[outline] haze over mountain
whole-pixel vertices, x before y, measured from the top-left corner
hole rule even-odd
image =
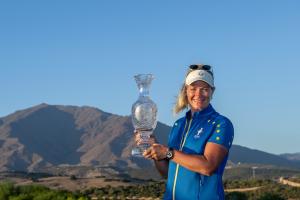
[[[16,112],[5,117],[0,118],[0,171],[14,170],[29,171],[38,171],[43,168],[64,164],[75,165],[113,166],[139,169],[142,167],[153,167],[152,162],[144,159],[136,159],[131,157],[130,153],[134,144],[133,135],[133,129],[130,116],[120,116],[105,112],[96,108],[85,106],[82,107],[40,104],[36,106]],[[300,162],[286,159],[286,158],[236,145],[233,145],[230,154],[231,163],[249,163],[273,165],[300,168]],[[166,144],[170,127],[162,123],[158,122],[155,134],[159,141]]]
[[[289,160],[294,161],[300,161],[300,152],[298,153],[290,153],[280,154],[280,156]]]

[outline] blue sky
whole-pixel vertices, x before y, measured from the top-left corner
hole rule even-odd
[[[29,1],[0,1],[0,83],[2,87],[2,93],[0,101],[0,116],[5,116],[17,110],[24,109],[42,103],[65,105],[92,106],[118,115],[129,115],[132,103],[137,99],[138,92],[132,76],[139,73],[153,73],[155,77],[150,93],[152,98],[158,105],[158,120],[170,126],[180,116],[173,116],[172,109],[174,102],[188,65],[194,63],[205,63],[214,66],[216,90],[212,103],[216,110],[231,119],[235,128],[235,144],[241,145],[273,153],[299,152],[300,132],[298,127],[300,94],[300,25],[300,2],[295,0],[235,1],[218,2],[214,1],[103,1]]]

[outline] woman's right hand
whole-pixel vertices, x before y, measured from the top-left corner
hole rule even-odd
[[[167,154],[168,148],[169,147],[159,144],[156,143],[154,144],[143,153],[143,155],[145,158],[152,159],[156,161],[159,161],[165,159]]]

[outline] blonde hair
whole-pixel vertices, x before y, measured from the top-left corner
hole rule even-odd
[[[176,102],[173,108],[173,112],[174,114],[178,114],[179,113],[185,109],[188,109],[189,105],[187,97],[187,87],[184,80],[178,95],[176,99]],[[190,72],[194,71],[190,69],[188,69],[186,74],[185,76],[185,80],[186,78]],[[216,87],[212,87],[212,95]],[[203,64],[199,64],[198,67],[204,66]],[[213,76],[213,72],[211,71],[208,72],[211,73]],[[209,97],[212,98],[212,97],[213,96]]]
[[[173,109],[174,114],[177,114],[183,110],[187,108],[188,108],[188,101],[187,99],[186,86],[184,82],[179,93],[177,97],[175,105]]]
[[[188,103],[186,88],[186,86],[185,81],[184,81],[181,87],[181,90],[179,92],[178,96],[177,96],[175,105],[173,109],[173,113],[176,114],[177,114],[184,110],[185,109],[187,109],[189,104]],[[192,70],[188,70],[185,77],[186,78],[187,76]]]

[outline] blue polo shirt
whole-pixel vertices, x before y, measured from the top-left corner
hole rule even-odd
[[[191,111],[188,111],[185,116],[176,121],[173,126],[169,136],[168,146],[188,154],[194,154],[203,155],[207,142],[211,142],[222,145],[228,150],[229,150],[232,144],[234,133],[233,126],[230,120],[216,112],[210,104],[208,107],[201,111],[195,113],[191,119]],[[210,176],[203,175],[197,172],[192,171],[172,161],[169,162],[168,178],[164,198],[166,200],[172,199],[185,200],[185,199],[192,200],[200,199],[203,200],[216,200],[225,199],[222,178],[225,166],[228,158],[228,153],[227,155],[214,173]]]

